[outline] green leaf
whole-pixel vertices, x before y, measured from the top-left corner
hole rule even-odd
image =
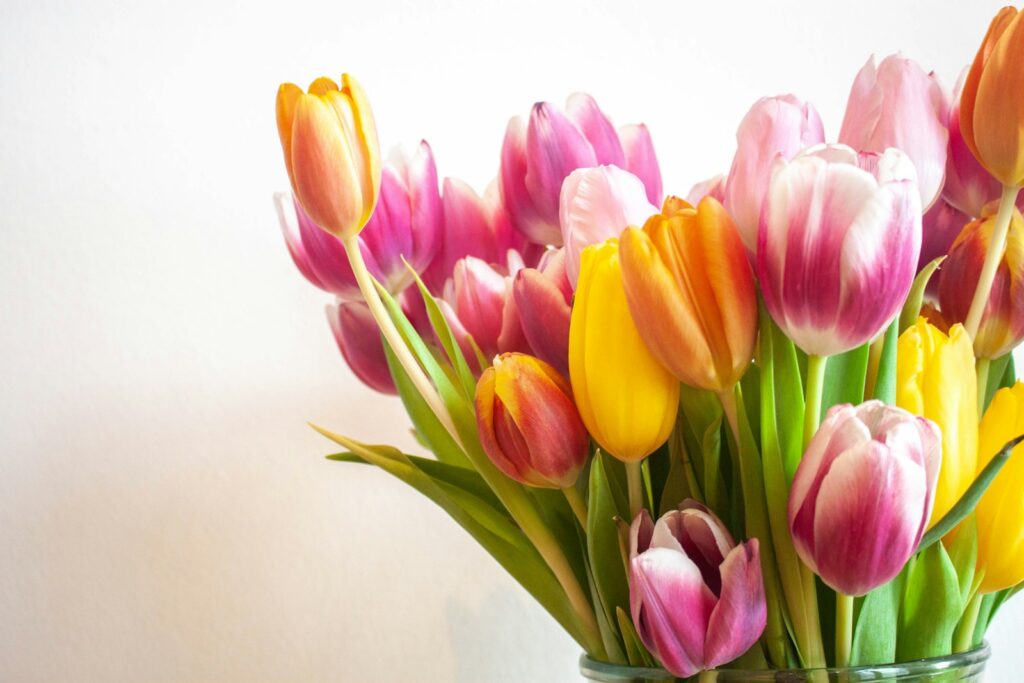
[[[722,442],[721,437],[722,416],[720,415],[706,427],[701,440],[701,452],[704,475],[703,489],[706,495],[708,507],[718,515],[724,517],[728,511],[725,490],[721,477],[722,470],[721,459]]]
[[[919,316],[923,301],[924,294],[928,283],[933,274],[947,256],[943,255],[928,263],[918,274],[915,279],[899,317],[899,331],[902,332],[914,324]]]
[[[826,414],[828,409],[835,405],[846,403],[857,405],[863,402],[870,344],[865,344],[848,352],[834,356],[828,358],[821,404],[822,416]]]
[[[899,331],[895,321],[886,331],[883,340],[882,350],[877,369],[872,394],[872,398],[880,400],[890,405],[895,405],[896,398],[897,366],[897,355]]]
[[[958,581],[961,599],[961,603],[966,606],[971,596],[975,575],[978,547],[977,527],[974,516],[970,515],[956,528],[954,537],[947,551],[958,577]]]
[[[642,643],[630,617],[625,610],[620,607],[616,609],[617,622],[624,641],[629,662],[631,666],[653,667],[657,665]]]
[[[793,343],[775,324],[762,306],[761,315],[771,339],[771,355],[773,366],[773,381],[775,405],[783,409],[776,411],[777,435],[787,486],[791,483],[803,453],[803,428],[805,401],[798,351]]]
[[[988,372],[988,380],[986,386],[986,393],[983,405],[987,408],[998,389],[1006,387],[1012,387],[1016,380],[1013,365],[1012,353],[1008,353],[1001,357],[991,360]],[[1007,372],[1009,369],[1009,377]]]
[[[475,394],[476,380],[469,366],[447,321],[433,297],[415,269],[409,263],[405,262],[409,271],[413,276],[418,287],[427,312],[430,323],[461,383],[464,395],[468,400],[472,401]]]
[[[586,541],[589,561],[601,609],[609,623],[616,624],[615,610],[619,607],[629,609],[629,592],[624,563],[620,549],[618,527],[615,521],[616,517],[626,517],[616,504],[606,473],[608,456],[599,451],[594,457],[590,472],[588,499],[588,525]]]
[[[984,493],[1009,458],[1015,446],[1024,440],[1024,434],[1011,440],[999,451],[979,474],[961,497],[954,505],[923,537],[918,547],[918,552],[926,549],[951,531],[973,511]]]
[[[895,662],[900,601],[903,590],[904,575],[902,573],[896,578],[868,593],[860,602],[853,638],[851,665],[885,664]]]
[[[963,611],[957,574],[952,562],[941,543],[935,543],[919,554],[913,559],[908,572],[899,619],[899,630],[897,642],[897,661],[905,661],[947,655],[951,652],[953,632]]]

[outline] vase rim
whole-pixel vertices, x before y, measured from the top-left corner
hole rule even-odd
[[[738,681],[742,680],[746,677],[762,677],[766,674],[784,672],[798,675],[856,673],[894,676],[910,673],[926,673],[982,665],[990,658],[991,650],[987,641],[970,651],[934,657],[884,664],[849,667],[835,667],[792,669],[738,669],[726,668],[713,670]],[[661,668],[655,667],[637,667],[625,665],[613,664],[594,659],[584,652],[579,659],[580,672],[585,676],[597,677],[592,680],[601,680],[615,681],[624,676],[636,678],[671,678],[672,674]]]

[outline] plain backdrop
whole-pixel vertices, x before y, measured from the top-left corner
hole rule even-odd
[[[359,76],[373,100],[383,146],[430,140],[442,174],[458,176],[481,188],[495,175],[505,122],[537,100],[561,101],[575,89],[590,92],[617,123],[645,121],[653,132],[669,192],[685,193],[695,181],[729,168],[736,125],[757,96],[792,92],[816,104],[834,140],[853,76],[869,56],[902,50],[951,83],[971,58],[999,2],[797,2],[781,3],[532,1],[275,2],[4,2],[0,6],[0,571],[0,679],[6,682],[575,681],[578,649],[505,573],[437,508],[379,471],[323,460],[332,446],[305,426],[308,419],[363,440],[415,449],[401,405],[360,385],[344,365],[324,320],[327,296],[307,284],[289,262],[270,197],[287,186],[274,121],[276,85],[349,70]],[[1023,666],[1024,599],[1002,612],[990,637],[995,651],[990,681],[1016,681]]]

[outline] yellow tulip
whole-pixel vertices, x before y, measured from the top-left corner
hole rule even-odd
[[[637,462],[651,453],[667,440],[676,419],[679,396],[679,383],[654,357],[645,345],[630,315],[622,280],[618,241],[613,239],[584,249],[581,259],[581,269],[570,322],[569,355],[570,380],[577,406],[584,423],[591,435],[605,451],[625,462]]]
[[[991,484],[976,508],[978,539],[978,571],[984,572],[980,588],[981,593],[989,593],[1014,586],[1024,581],[1024,468],[1024,443],[1015,448],[1011,457]],[[999,389],[982,418],[979,443],[979,472],[1009,440],[1024,433],[1024,383],[1017,382],[1011,389]]]
[[[976,472],[978,441],[978,409],[975,364],[971,341],[962,325],[954,325],[947,335],[921,317],[917,322],[899,337],[897,352],[897,405],[915,414],[933,420],[941,429],[942,461],[934,498],[934,506],[929,526],[935,523],[956,503],[972,482]]]
[[[343,74],[341,88],[330,78],[319,78],[310,85],[308,92],[291,83],[281,84],[277,97],[277,123],[288,174],[295,196],[306,212],[319,227],[342,239],[356,236],[369,220],[377,201],[381,179],[381,163],[375,124],[368,100],[358,82],[351,76]]]

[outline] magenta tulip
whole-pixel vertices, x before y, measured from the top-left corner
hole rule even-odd
[[[848,351],[874,338],[900,311],[915,275],[921,244],[921,208],[912,165],[902,153],[892,148],[882,155],[858,154],[844,145],[832,145],[815,147],[789,161],[778,157],[761,215],[757,252],[757,273],[767,310],[787,335],[809,355],[828,356]]]
[[[948,136],[944,108],[944,93],[933,75],[928,74],[914,61],[897,54],[888,56],[876,65],[874,57],[870,57],[858,74],[852,86],[838,140],[861,152],[883,153],[889,148],[898,148],[908,156],[916,168],[922,208],[927,210],[938,197],[945,173]]]
[[[971,217],[965,214],[947,202],[943,195],[922,217],[922,240],[918,266],[919,270],[936,258],[948,254],[949,250],[957,236],[966,224],[971,221]],[[937,284],[938,277],[933,277],[931,282]]]
[[[757,538],[737,545],[719,519],[706,508],[688,499],[679,510],[668,512],[654,524],[648,512],[644,509],[631,524],[629,575],[631,612],[634,625],[643,643],[671,674],[684,678],[734,660],[756,643],[766,624],[767,614]]]
[[[789,525],[798,555],[827,585],[847,596],[860,596],[893,579],[900,572],[920,542],[930,518],[941,459],[940,430],[935,423],[879,401],[869,401],[856,407],[846,404],[833,407],[810,442],[793,480],[788,506]]]
[[[568,176],[562,186],[560,201],[560,220],[562,241],[565,251],[565,270],[574,289],[579,276],[581,254],[586,247],[619,236],[626,227],[643,225],[646,219],[658,212],[658,208],[649,202],[643,183],[634,175],[615,166],[576,169]]]
[[[387,394],[397,394],[396,389],[387,364],[380,332],[366,304],[358,301],[348,302],[338,301],[335,305],[327,305],[327,317],[336,342],[343,356],[353,373],[365,384],[376,391]]]
[[[525,268],[518,271],[513,280],[513,294],[519,318],[525,338],[534,355],[553,366],[565,376],[569,375],[568,358],[569,329],[573,291],[566,274],[564,248],[547,252],[537,268]]]
[[[467,257],[457,262],[454,268],[453,278],[446,283],[444,297],[451,307],[460,324],[473,339],[486,358],[498,353],[514,351],[529,351],[528,346],[524,337],[511,291],[512,279],[509,273],[513,275],[523,267],[521,263],[513,263],[508,270],[473,257]]]
[[[805,148],[824,142],[824,133],[821,119],[812,105],[804,102],[791,94],[759,99],[742,119],[736,135],[737,148],[725,187],[723,203],[734,220],[748,251],[754,252],[757,244],[758,223],[762,204],[767,191],[775,158],[780,155],[788,161]]]

